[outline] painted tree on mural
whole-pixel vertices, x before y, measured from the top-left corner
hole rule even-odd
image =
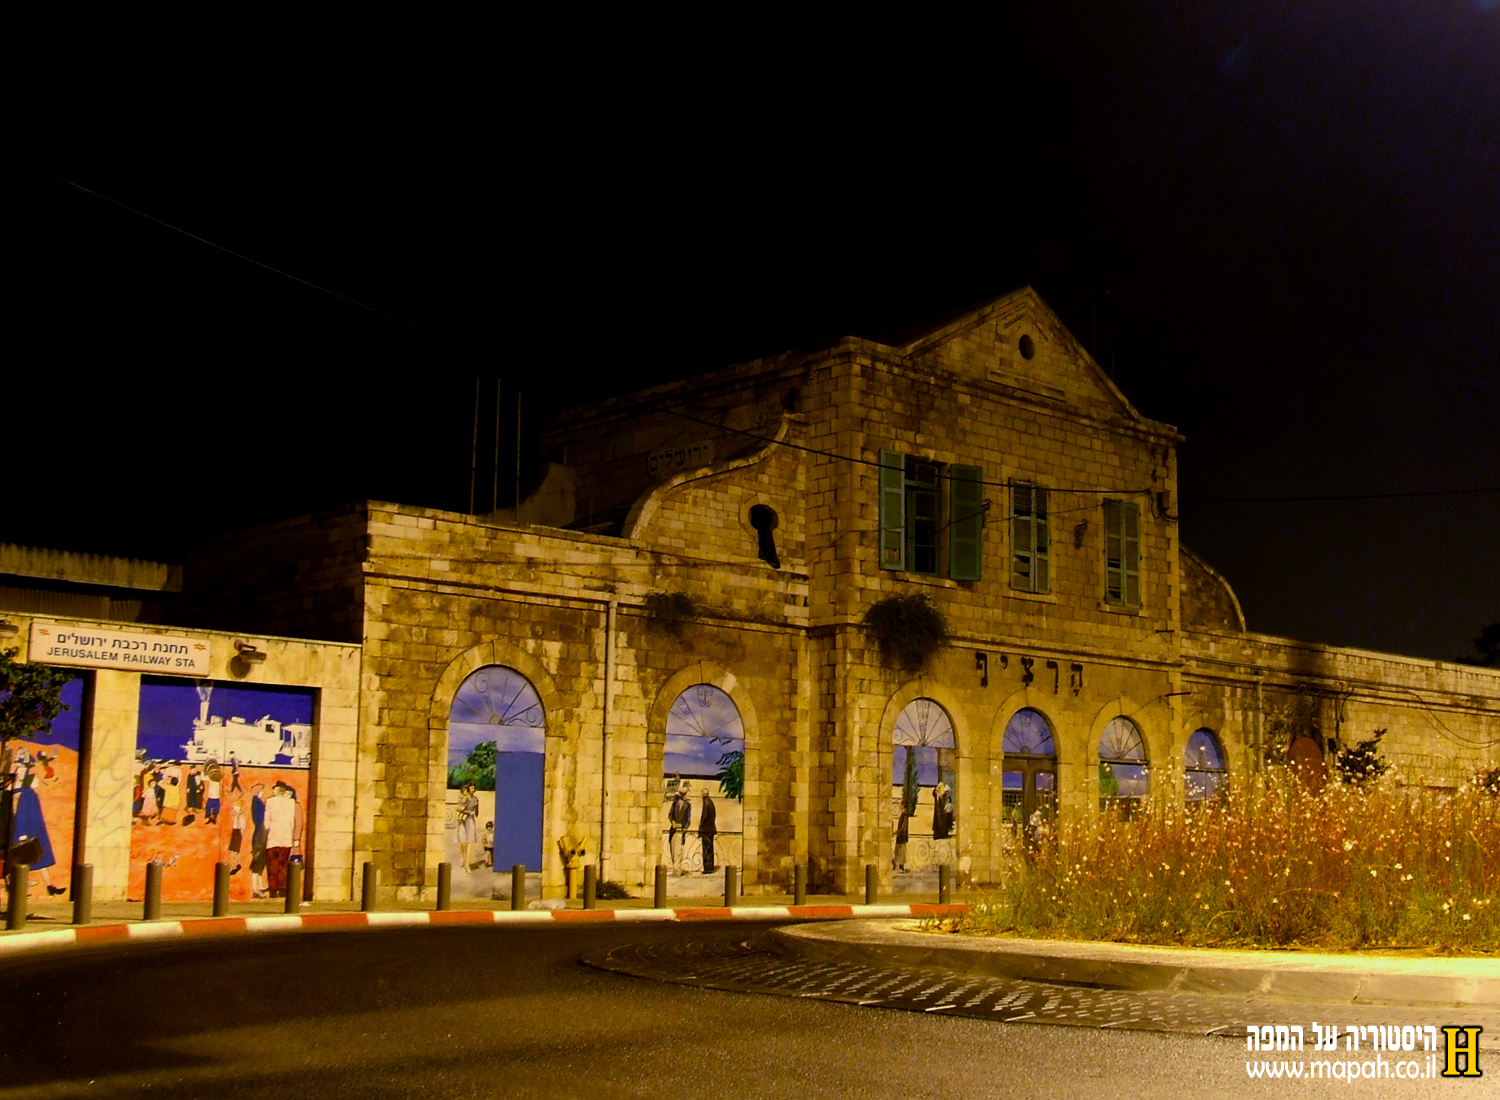
[[[448,787],[457,790],[467,783],[472,783],[477,790],[495,790],[496,775],[497,742],[486,741],[475,745],[460,764],[449,768]]]

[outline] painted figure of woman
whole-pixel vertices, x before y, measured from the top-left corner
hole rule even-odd
[[[474,783],[465,783],[461,788],[458,810],[457,837],[460,853],[466,869],[471,871],[482,865],[474,862],[471,848],[478,845],[480,840],[477,822],[479,804]]]
[[[32,785],[34,763],[22,753],[18,758],[18,771],[16,776],[19,788],[14,795],[15,799],[9,843],[13,845],[29,838],[37,841],[40,848],[40,855],[31,866],[32,872],[39,873],[48,894],[54,896],[65,893],[67,888],[52,886],[48,869],[55,864],[55,858],[38,796]]]

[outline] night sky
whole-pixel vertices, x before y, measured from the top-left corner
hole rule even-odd
[[[476,375],[490,457],[496,378],[509,424],[518,388],[525,425],[546,409],[935,315],[1033,284],[1145,415],[1181,429],[1182,538],[1235,585],[1252,630],[1443,659],[1458,658],[1500,609],[1500,9],[1495,0],[1153,3],[1034,6],[850,22],[754,12],[733,23],[631,13],[530,22],[486,12],[411,14],[408,24],[200,27],[203,48],[115,49],[109,27],[74,40],[20,92],[6,160],[11,347],[0,396],[7,460],[0,540],[179,560],[193,540],[259,521],[366,496],[461,510],[467,506]],[[332,296],[172,231],[61,181],[65,179],[377,311]]]

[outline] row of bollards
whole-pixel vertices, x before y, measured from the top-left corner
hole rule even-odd
[[[28,919],[27,890],[31,868],[23,863],[11,866],[6,921],[6,931],[24,930]],[[93,867],[87,863],[74,867],[71,886],[74,925],[91,923]],[[146,864],[143,920],[160,920],[163,862],[155,859]],[[214,872],[213,917],[223,917],[229,913],[231,869],[227,862],[218,862]],[[303,893],[304,863],[294,861],[288,865],[284,912],[297,914]],[[362,912],[377,910],[378,874],[373,861],[362,863]],[[526,907],[526,867],[518,863],[511,868],[511,909],[518,911]],[[451,902],[451,865],[445,862],[438,865],[436,910],[449,910]],[[582,908],[589,910],[597,908],[597,868],[591,864],[583,867]],[[792,868],[792,905],[806,905],[808,865],[799,863]],[[655,866],[653,908],[667,908],[668,867],[660,863]],[[739,898],[738,867],[724,866],[724,907],[733,907]],[[878,897],[879,871],[875,864],[865,864],[864,904],[875,905]],[[951,865],[938,865],[938,900],[941,905],[951,903]]]

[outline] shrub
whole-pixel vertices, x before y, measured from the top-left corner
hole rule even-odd
[[[1317,947],[1328,949],[1419,947],[1468,952],[1500,952],[1500,817],[1500,804],[1475,783],[1447,795],[1403,787],[1386,778],[1363,784],[1329,784],[1315,795],[1282,769],[1275,770],[1211,803],[1188,807],[1151,800],[1126,821],[1116,813],[1083,814],[1040,836],[1030,857],[1010,870],[999,893],[971,907],[958,929],[984,934],[1015,930],[1023,934],[1195,946]]]
[[[900,667],[913,670],[920,669],[947,640],[948,634],[946,623],[940,611],[926,595],[887,596],[876,602],[867,610],[864,621],[874,634],[882,654]]]

